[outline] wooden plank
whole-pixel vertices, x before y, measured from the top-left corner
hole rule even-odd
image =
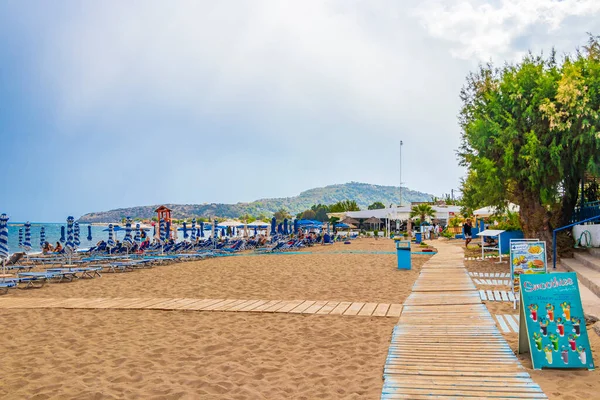
[[[385,317],[390,307],[390,304],[380,303],[382,304],[378,304],[375,310],[372,315],[378,317]]]
[[[226,299],[220,302],[205,306],[206,307],[201,308],[201,311],[210,311],[214,310],[218,307],[222,307],[222,306],[230,304],[236,301],[236,299]]]
[[[315,314],[323,307],[329,302],[327,301],[317,301],[312,305],[302,312],[304,314]]]
[[[306,300],[290,310],[289,313],[296,313],[300,314],[316,303],[316,301],[314,301]],[[286,311],[281,311],[284,312]]]
[[[262,312],[268,309],[272,312],[272,309],[278,309],[282,307],[286,304],[288,303],[288,302],[280,300],[271,300],[260,306],[256,307],[251,310],[253,312]]]
[[[352,303],[350,302],[340,302],[330,313],[330,315],[342,315],[346,310]]]
[[[509,293],[508,291],[508,295],[509,301],[515,301],[515,296],[511,290]]]
[[[494,296],[491,290],[486,290],[486,294],[488,298],[488,301],[495,301]]]
[[[507,292],[505,291],[501,291],[500,293],[503,301],[509,301]]]
[[[244,302],[228,309],[227,311],[239,311],[244,308],[255,304],[261,301],[259,300],[248,300]]]
[[[307,302],[309,302],[310,303],[307,307],[312,304],[314,304],[309,301],[297,300],[293,300],[295,301],[290,301],[281,307],[275,306],[277,308],[276,311],[285,313],[289,312],[293,310],[297,307]]]
[[[501,315],[496,315],[496,318],[498,322],[500,328],[502,332],[506,333],[510,333],[510,328],[509,330],[508,326]]]
[[[510,326],[515,333],[518,333],[519,331],[519,325],[518,320],[515,316],[511,315],[504,315],[504,317],[507,321]]]
[[[391,304],[389,309],[386,315],[388,317],[400,317],[401,313],[402,313],[403,307],[401,304]]]
[[[240,312],[244,312],[253,311],[259,307],[264,305],[269,302],[266,300],[259,300],[258,302],[248,305],[239,309]]]
[[[330,301],[315,314],[324,315],[328,314],[336,308],[338,304],[341,304],[339,302],[335,301]]]
[[[359,313],[356,315],[363,316],[371,316],[376,308],[377,307],[377,303],[366,303],[361,309]]]
[[[486,301],[487,301],[487,297],[485,291],[483,290],[479,290],[480,295],[481,299],[481,300]]]
[[[357,315],[358,313],[364,305],[366,303],[362,302],[353,302],[343,314],[344,315]]]
[[[499,291],[498,290],[494,290],[493,293],[494,293],[494,297],[496,301],[502,301],[502,298]]]
[[[188,305],[189,306],[185,307],[186,310],[195,311],[202,310],[204,307],[212,305],[223,301],[225,299],[204,299],[202,301]]]
[[[226,311],[230,309],[232,307],[234,307],[240,304],[247,302],[247,300],[237,300],[232,303],[228,303],[230,304],[220,306],[214,309],[214,311]]]

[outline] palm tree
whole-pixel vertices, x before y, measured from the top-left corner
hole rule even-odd
[[[421,223],[425,222],[427,216],[432,218],[435,216],[435,212],[432,207],[428,204],[419,204],[414,206],[411,210],[409,217],[412,218],[419,216]]]

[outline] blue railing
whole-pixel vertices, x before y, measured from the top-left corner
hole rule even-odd
[[[585,203],[583,207],[577,206],[574,210],[571,219],[571,223],[577,223],[582,220],[592,218],[600,215],[600,201],[595,201],[591,202]]]
[[[556,269],[557,245],[556,247],[556,233],[563,230],[573,227],[573,226],[593,221],[594,220],[600,219],[600,215],[597,215],[562,227],[553,230],[553,268]]]

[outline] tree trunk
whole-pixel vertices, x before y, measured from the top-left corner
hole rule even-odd
[[[551,258],[551,255],[549,249],[551,249],[552,243],[552,230],[550,226],[550,214],[547,210],[541,203],[537,197],[533,195],[522,196],[522,200],[520,203],[520,208],[519,215],[521,224],[525,238],[535,238],[546,242],[547,248],[547,252]]]

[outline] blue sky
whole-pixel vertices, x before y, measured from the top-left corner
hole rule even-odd
[[[147,204],[251,201],[257,198],[291,196],[309,188],[352,181],[392,185],[398,184],[398,141],[403,139],[403,182],[412,189],[440,195],[458,187],[463,172],[457,165],[459,92],[467,73],[483,61],[515,60],[528,50],[541,51],[555,45],[560,54],[586,42],[586,32],[600,33],[600,3],[595,0],[406,1],[241,1],[20,1],[0,0],[0,123],[2,186],[0,193],[0,211],[10,214],[11,220],[60,221],[92,211]]]

